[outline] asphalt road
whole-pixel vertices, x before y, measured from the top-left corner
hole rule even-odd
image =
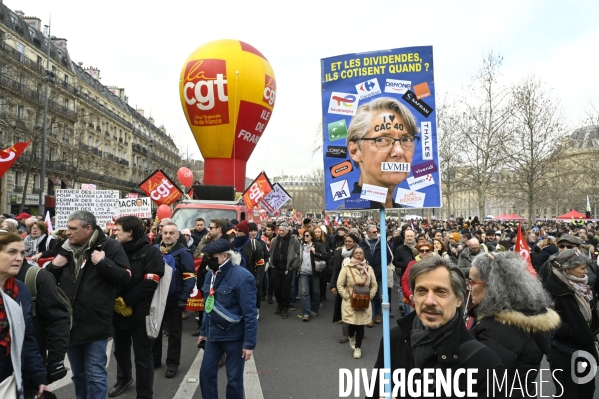
[[[317,318],[304,322],[297,317],[298,311],[290,312],[288,320],[284,320],[274,313],[276,306],[263,302],[259,320],[258,343],[252,361],[246,363],[245,378],[246,399],[292,399],[335,398],[339,397],[339,369],[373,368],[382,334],[382,324],[372,328],[366,328],[362,349],[362,359],[353,359],[353,353],[348,344],[341,345],[337,342],[341,334],[341,325],[332,323],[332,302],[329,293],[329,301],[324,302]],[[180,369],[176,378],[168,379],[164,377],[166,366],[155,371],[154,386],[154,397],[183,399],[202,398],[199,387],[199,372],[203,351],[197,349],[196,338],[190,335],[196,327],[196,323],[192,315],[184,322],[184,338]],[[75,398],[73,385],[68,376],[55,384],[57,397],[70,399]],[[108,365],[109,387],[113,386],[116,381],[116,363],[112,354]],[[226,377],[224,367],[219,372],[219,397],[225,398]],[[551,397],[554,392],[553,382],[542,383],[544,397]],[[134,383],[118,398],[127,399],[135,399]],[[396,319],[391,319],[391,326],[395,326]],[[545,361],[541,368],[549,368]],[[166,355],[166,337],[163,346]],[[599,380],[596,376],[596,383],[599,388]],[[362,390],[359,397],[364,397]],[[594,397],[599,399],[599,392]]]

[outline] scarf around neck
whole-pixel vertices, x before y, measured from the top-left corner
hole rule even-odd
[[[345,246],[342,246],[341,249],[341,254],[343,258],[346,258],[351,257],[355,248],[355,245],[351,250],[347,250]]]
[[[425,360],[436,354],[435,353],[435,348],[449,336],[453,333],[454,329],[458,324],[460,311],[456,311],[454,318],[444,325],[436,329],[427,329],[423,324],[419,317],[415,317],[412,325],[412,329],[410,333],[411,339],[411,347],[414,358],[416,368],[423,368]]]
[[[364,283],[365,286],[369,286],[370,280],[370,278],[368,270],[368,264],[366,260],[362,261],[360,261],[352,257],[350,260],[350,266],[354,266],[362,277],[362,278],[365,282]]]
[[[0,346],[4,346],[6,350],[7,357],[10,353],[11,344],[10,328],[9,323],[8,316],[4,302],[0,295]],[[5,283],[2,289],[5,294],[16,301],[17,296],[19,291],[18,286],[14,277],[10,277]]]
[[[591,289],[586,283],[589,277],[579,278],[559,269],[554,268],[553,271],[559,279],[568,285],[573,290],[576,301],[583,316],[587,322],[590,322],[592,318],[591,310],[589,302],[593,297]],[[586,299],[590,297],[590,299]]]

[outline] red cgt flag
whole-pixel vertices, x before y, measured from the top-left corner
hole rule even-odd
[[[273,190],[272,185],[269,180],[265,172],[261,172],[244,193],[242,196],[246,207],[250,210],[257,206],[260,201],[268,194]]]
[[[158,206],[163,205],[170,205],[180,198],[184,194],[169,177],[161,170],[157,170],[142,182],[139,186]]]
[[[532,265],[530,255],[530,250],[529,246],[522,233],[521,228],[519,223],[518,225],[517,239],[516,241],[514,251],[520,254],[522,258],[526,261],[527,265],[527,270],[535,277],[537,277],[537,274],[535,270]]]
[[[13,145],[5,150],[0,150],[0,177],[2,177],[20,156],[31,142],[32,141],[26,142],[18,142]]]

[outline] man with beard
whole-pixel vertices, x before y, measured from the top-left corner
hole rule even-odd
[[[206,304],[201,332],[197,342],[198,346],[205,345],[205,350],[200,372],[200,386],[203,399],[218,399],[218,363],[226,353],[227,398],[244,398],[244,363],[250,359],[256,345],[258,328],[256,302],[257,293],[254,276],[246,269],[233,263],[232,258],[234,254],[227,239],[219,239],[205,246],[204,251],[207,265],[210,270],[207,274],[202,287],[202,292],[206,300]]]
[[[505,251],[505,248],[500,244],[498,242],[496,238],[496,231],[493,229],[489,229],[486,231],[486,235],[485,239],[484,244],[487,248],[488,252],[501,252]]]
[[[278,235],[273,241],[271,245],[272,279],[270,282],[278,305],[275,314],[281,314],[283,319],[287,319],[291,299],[290,295],[292,279],[293,275],[301,264],[302,259],[300,256],[300,244],[298,239],[292,236],[289,230],[289,224],[283,223],[279,226]]]
[[[487,397],[488,389],[492,389],[486,376],[494,369],[497,376],[503,375],[504,368],[500,360],[492,350],[479,343],[466,328],[462,320],[462,308],[466,286],[466,279],[457,266],[439,257],[432,256],[415,263],[411,268],[409,274],[409,284],[414,296],[415,311],[397,321],[398,326],[390,331],[391,376],[397,368],[402,370],[405,377],[415,369],[441,369],[443,373],[450,373],[452,391],[466,393],[468,385],[480,397]],[[422,378],[423,372],[414,373],[416,381],[406,378],[413,386],[408,388],[408,392],[421,385],[428,392],[435,392],[435,378]],[[382,338],[374,369],[384,369],[384,348]],[[467,377],[467,373],[458,374],[457,369],[475,370],[472,384]],[[380,395],[378,377],[374,382],[373,398],[378,398],[385,395]],[[416,392],[422,392],[417,388]],[[412,396],[401,396],[408,398]]]

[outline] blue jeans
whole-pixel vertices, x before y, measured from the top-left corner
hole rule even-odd
[[[382,293],[381,289],[382,285],[382,281],[378,279],[377,280],[377,291],[373,299],[372,300],[372,306],[373,310],[372,315],[374,320],[374,316],[381,316],[382,314]]]
[[[299,279],[296,276],[296,275],[295,271],[289,273],[293,273],[291,286],[290,295],[290,305],[291,307],[295,307],[296,298],[298,295],[298,283]]]
[[[303,315],[307,315],[310,316],[311,312],[318,313],[320,302],[320,276],[316,276],[304,274],[300,274],[301,287],[302,299],[303,311]]]
[[[106,399],[108,391],[107,373],[106,369],[107,359],[106,351],[107,339],[90,342],[82,345],[69,346],[67,350],[68,357],[72,370],[72,379],[75,389],[75,395],[77,399]]]
[[[225,365],[227,378],[226,399],[244,399],[244,388],[243,381],[245,360],[242,356],[243,343],[244,339],[230,341],[220,341],[216,342],[208,340],[206,342],[204,355],[201,366],[199,375],[200,381],[200,387],[203,399],[219,399],[217,378],[219,369],[218,364],[223,353],[226,353],[226,360]]]

